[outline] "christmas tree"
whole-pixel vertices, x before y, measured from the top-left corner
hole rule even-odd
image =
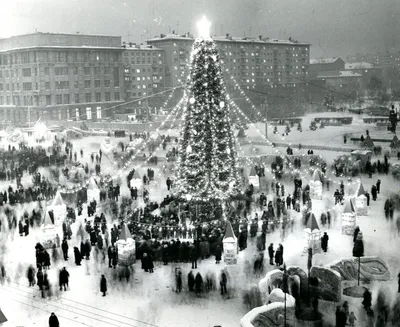
[[[204,18],[198,24],[201,35],[194,42],[191,55],[191,64],[186,93],[187,98],[179,147],[179,166],[176,187],[179,196],[194,201],[225,200],[236,193],[239,185],[239,177],[236,162],[236,149],[229,114],[229,99],[223,81],[223,76],[220,64],[219,55],[215,44],[209,35],[210,23]]]

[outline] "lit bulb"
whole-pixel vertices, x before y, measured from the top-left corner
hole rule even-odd
[[[202,18],[197,24],[198,29],[199,33],[199,37],[204,38],[210,38],[210,31],[211,21],[210,23],[204,15]]]

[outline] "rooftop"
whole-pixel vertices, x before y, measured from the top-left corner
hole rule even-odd
[[[121,37],[119,36],[114,35],[96,34],[81,34],[80,32],[72,33],[63,33],[45,32],[35,32],[31,33],[15,35],[8,37],[4,38],[0,38],[0,41],[5,40],[22,37],[28,36],[39,35],[46,35],[65,36],[74,36],[78,35],[82,36],[101,37]]]
[[[225,36],[212,36],[212,40],[220,42],[234,42],[247,43],[270,44],[276,44],[295,45],[293,44],[302,45],[311,45],[308,43],[304,43],[289,39],[290,40],[282,40],[274,39],[266,37],[258,36],[260,37],[233,37],[228,34]],[[192,35],[188,33],[180,35],[174,34],[162,34],[153,38],[147,40],[147,42],[157,42],[163,40],[167,40],[188,41],[193,42],[196,38]]]
[[[132,51],[139,50],[147,50],[162,51],[163,49],[155,47],[151,45],[143,44],[137,44],[133,43],[132,45],[127,44],[122,46],[123,49],[126,50]]]
[[[359,69],[365,69],[380,68],[373,64],[368,62],[355,62],[353,63],[345,63],[345,68],[346,70]]]
[[[338,71],[336,72],[321,72],[325,75],[319,75],[316,77],[320,79],[327,78],[332,78],[351,77],[362,77],[363,75],[356,73],[352,71]]]
[[[332,57],[330,58],[322,58],[310,59],[310,64],[330,64],[334,63],[339,60],[343,60],[339,57]]]

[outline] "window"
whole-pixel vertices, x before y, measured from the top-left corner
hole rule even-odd
[[[78,67],[74,67],[73,73],[74,75],[78,75]]]
[[[115,87],[119,87],[119,69],[118,67],[114,67],[113,75],[114,79],[114,85]]]
[[[97,102],[101,102],[101,93],[95,93],[95,101]]]
[[[115,100],[120,100],[120,93],[119,92],[115,92]]]
[[[64,75],[68,75],[68,67],[55,67],[55,75],[58,76]]]
[[[76,120],[79,120],[80,115],[79,110],[79,108],[76,108]]]
[[[97,119],[101,119],[102,117],[102,112],[101,107],[96,107]]]
[[[104,80],[104,87],[110,87],[110,80]]]
[[[99,75],[100,73],[100,67],[94,67],[94,73],[95,75]]]
[[[22,71],[22,76],[25,77],[30,77],[31,75],[31,69],[29,68],[23,68]]]
[[[74,88],[77,89],[79,88],[79,81],[74,81]]]
[[[90,75],[90,67],[84,67],[84,75]]]
[[[91,93],[85,93],[85,102],[87,103],[91,102]]]
[[[32,83],[28,82],[24,83],[23,84],[23,89],[24,91],[28,91],[32,90]]]
[[[45,67],[44,69],[44,73],[47,77],[49,74],[49,67]]]
[[[86,110],[86,118],[89,120],[93,119],[92,118],[92,114],[91,107],[87,107]]]
[[[90,88],[91,86],[91,81],[89,80],[85,80],[84,83],[84,87],[86,88]]]
[[[75,95],[75,103],[80,103],[80,97],[78,93],[76,94]]]
[[[95,87],[98,88],[100,87],[100,80],[95,80]]]
[[[66,104],[70,104],[70,95],[69,94],[65,94],[64,96],[64,100],[63,103]]]
[[[46,95],[46,105],[51,105],[51,95]]]
[[[46,90],[50,90],[50,82],[45,82],[45,88]]]
[[[140,73],[140,69],[136,69],[136,72],[139,73]]]
[[[124,70],[125,74],[129,74],[129,68],[125,68]]]
[[[110,73],[110,68],[108,67],[104,67],[104,73],[105,75],[109,75]]]
[[[56,95],[56,104],[62,104],[62,95]]]
[[[110,92],[105,92],[105,101],[107,102],[111,101],[111,97]]]

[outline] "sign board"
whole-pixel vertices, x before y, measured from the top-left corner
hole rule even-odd
[[[227,265],[236,265],[237,263],[237,256],[235,251],[233,247],[232,249],[226,249],[224,252],[224,261],[226,264]]]

